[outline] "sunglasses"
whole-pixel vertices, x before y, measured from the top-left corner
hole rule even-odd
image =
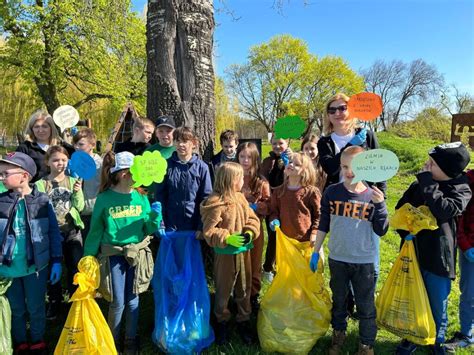
[[[341,112],[345,112],[347,109],[347,105],[340,105],[342,106],[333,107],[329,107],[327,110],[328,113],[331,114],[335,114],[338,109]]]

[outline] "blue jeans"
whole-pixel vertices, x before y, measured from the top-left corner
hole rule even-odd
[[[112,332],[116,345],[120,338],[120,326],[123,312],[126,307],[126,320],[125,335],[126,339],[132,339],[136,337],[138,325],[139,305],[139,296],[133,293],[133,287],[135,271],[135,267],[130,266],[123,256],[109,256],[112,281],[113,300],[109,306],[108,319],[108,324]]]
[[[459,308],[459,317],[461,328],[461,333],[472,338],[474,325],[474,262],[469,262],[460,249],[459,255],[460,277],[460,288],[461,292]]]
[[[373,347],[377,333],[376,318],[376,311],[374,297],[375,283],[373,263],[363,264],[348,263],[333,260],[329,257],[330,279],[330,286],[332,293],[332,300],[333,302],[331,323],[334,330],[343,331],[347,330],[347,309],[346,300],[351,282],[354,290],[355,302],[359,317],[359,331],[360,343]]]
[[[436,327],[436,343],[444,343],[447,329],[448,319],[448,314],[447,310],[448,302],[448,298],[451,288],[451,279],[446,277],[442,277],[422,269],[420,269],[424,281],[430,304],[431,309]]]
[[[34,343],[43,340],[45,329],[45,299],[48,274],[48,267],[44,267],[41,271],[23,277],[15,278],[7,291],[6,295],[9,301],[12,314],[11,331],[12,329],[12,339],[14,344],[18,344],[27,342],[27,312],[29,316],[31,342]]]

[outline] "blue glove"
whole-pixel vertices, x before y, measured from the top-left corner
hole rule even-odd
[[[275,219],[271,221],[269,225],[271,230],[274,231],[276,230],[276,227],[280,227],[280,221],[277,219]]]
[[[313,252],[311,256],[310,263],[310,268],[312,272],[316,272],[318,268],[318,264],[319,258],[320,256],[318,252]]]
[[[163,214],[162,213],[162,206],[160,202],[156,201],[151,204],[151,210],[155,212],[159,215]]]
[[[155,236],[161,238],[165,238],[166,236],[166,232],[165,228],[159,228],[157,232],[156,231]]]
[[[62,269],[61,263],[57,262],[52,264],[50,276],[50,281],[51,285],[53,285],[60,281],[61,277]]]
[[[282,153],[281,152],[280,158],[281,156],[281,160],[282,160],[285,167],[289,164],[289,158],[287,153],[286,151]]]
[[[470,261],[468,262],[474,262],[474,247],[467,249],[464,253],[465,257]]]
[[[413,235],[409,234],[403,239],[406,241],[412,241],[414,237]]]
[[[367,135],[367,131],[364,127],[363,129],[361,129],[359,133],[358,133],[353,137],[349,143],[352,145],[356,145],[358,146],[363,144],[366,140]]]
[[[252,210],[256,212],[257,208],[257,204],[255,203],[250,203],[249,206]]]
[[[78,133],[79,129],[78,131],[78,128],[75,126],[71,128],[71,135],[74,136]]]

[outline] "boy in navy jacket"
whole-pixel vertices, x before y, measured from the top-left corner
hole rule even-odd
[[[455,279],[456,251],[456,223],[458,218],[464,211],[471,197],[471,193],[466,176],[463,172],[471,159],[465,146],[460,141],[436,146],[429,153],[429,158],[424,167],[422,172],[416,175],[417,181],[411,184],[397,204],[396,210],[408,202],[415,207],[427,205],[436,219],[439,228],[433,231],[429,230],[422,230],[413,239],[420,268],[428,295],[432,312],[436,326],[436,343],[433,349],[435,354],[444,354],[446,350],[444,344],[448,321],[447,316],[448,297],[451,289],[451,280]],[[416,345],[404,340],[397,348],[396,354],[410,354],[415,351]],[[399,234],[403,238],[407,237],[408,232],[399,230]]]
[[[0,162],[0,179],[8,190],[0,194],[0,277],[13,279],[7,294],[12,313],[12,336],[15,348],[15,353],[45,354],[47,349],[43,338],[45,331],[45,296],[49,270],[48,266],[51,265],[50,283],[55,284],[60,280],[62,255],[61,236],[55,214],[47,194],[38,192],[37,188],[29,184],[37,169],[35,163],[32,158],[22,152],[7,154]],[[27,312],[29,317],[31,345],[27,341]]]

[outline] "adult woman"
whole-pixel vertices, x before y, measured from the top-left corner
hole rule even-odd
[[[326,106],[326,110],[327,114],[324,118],[323,125],[323,134],[317,144],[319,155],[319,161],[327,177],[325,188],[330,185],[342,181],[340,165],[340,156],[343,150],[350,146],[356,145],[364,147],[366,150],[379,148],[378,142],[374,133],[363,128],[357,127],[357,118],[350,118],[347,104],[350,98],[342,93],[338,93],[329,100]],[[385,193],[386,189],[386,182],[382,182],[374,184]],[[368,185],[373,185],[369,181]]]
[[[70,145],[62,141],[59,135],[51,115],[45,110],[39,109],[32,114],[29,119],[25,131],[25,141],[17,147],[16,151],[22,152],[30,156],[34,160],[37,167],[37,173],[33,178],[32,183],[42,178],[48,174],[48,170],[45,159],[46,152],[50,146],[61,144],[66,150],[70,156],[75,151],[72,145]]]

